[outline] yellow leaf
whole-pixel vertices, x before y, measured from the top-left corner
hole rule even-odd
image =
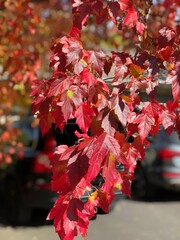
[[[91,194],[89,198],[90,201],[94,201],[97,197],[98,195],[98,191],[97,190],[92,193]]]
[[[131,103],[132,101],[132,99],[130,97],[123,94],[121,94],[120,97],[128,103]]]
[[[118,182],[114,184],[114,189],[117,190],[121,190],[122,189],[122,185]]]
[[[129,70],[132,75],[136,78],[143,76],[143,74],[145,70],[143,69],[139,66],[135,64],[131,64]]]
[[[69,98],[73,98],[74,93],[72,92],[74,91],[69,90],[67,91],[67,95]]]

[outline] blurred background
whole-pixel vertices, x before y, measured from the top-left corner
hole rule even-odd
[[[0,122],[0,239],[19,240],[58,239],[52,226],[52,222],[46,221],[46,217],[56,198],[56,194],[50,191],[51,168],[48,162],[56,144],[54,134],[51,130],[42,137],[38,120],[31,112],[31,106],[32,100],[29,94],[32,82],[38,79],[48,79],[51,74],[49,66],[50,46],[56,38],[68,33],[71,27],[71,1],[63,0],[34,0],[30,1],[24,0],[0,0]],[[180,220],[179,216],[180,208],[179,202],[180,198],[180,142],[175,132],[168,136],[162,128],[156,138],[151,139],[152,143],[148,150],[143,164],[139,163],[135,174],[136,178],[132,185],[132,199],[128,199],[121,194],[117,196],[108,215],[98,215],[96,219],[91,221],[88,239],[111,239],[131,239],[142,240],[152,239],[175,240],[180,239],[180,234],[178,230]],[[110,22],[95,26],[94,20],[90,19],[89,26],[83,30],[82,40],[86,48],[101,49],[107,52],[114,50],[132,50],[137,41],[130,29],[123,35],[117,32]],[[63,134],[64,143],[70,145],[75,141],[73,133],[77,127],[71,123]],[[170,89],[164,85],[158,92],[159,101],[163,102],[172,98]],[[160,24],[160,19],[157,26],[153,25],[152,31],[156,31]],[[161,13],[168,14],[165,8],[161,7]],[[146,95],[142,92],[142,98],[146,100]],[[162,73],[162,84],[164,78]]]

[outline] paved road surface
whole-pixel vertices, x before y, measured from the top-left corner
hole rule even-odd
[[[176,198],[167,198],[152,202],[147,202],[133,201],[125,199],[115,200],[109,215],[98,215],[96,220],[91,221],[88,233],[88,237],[87,240],[180,240],[180,197]],[[33,217],[31,226],[11,228],[13,227],[0,225],[0,240],[57,240],[59,239],[56,234],[52,225],[43,222],[46,213],[36,212]],[[76,240],[81,240],[81,237],[77,237]]]

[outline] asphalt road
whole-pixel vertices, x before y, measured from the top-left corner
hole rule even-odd
[[[152,202],[133,201],[123,198],[114,200],[111,211],[108,215],[98,215],[96,220],[91,220],[87,240],[137,240],[180,240],[180,195],[176,194],[166,193],[168,194]],[[1,222],[0,227],[0,240],[57,240],[59,239],[54,230],[52,223],[48,223],[44,221],[47,212],[42,211],[35,211],[29,226],[21,226],[14,228],[10,226],[4,226]],[[82,239],[79,235],[75,240],[80,240]]]

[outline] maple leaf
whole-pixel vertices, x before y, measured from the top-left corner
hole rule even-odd
[[[142,113],[143,114],[138,115],[135,120],[135,124],[136,123],[140,124],[138,125],[138,129],[141,139],[141,140],[143,143],[145,139],[148,135],[151,130],[151,128],[155,123],[154,117],[153,119],[152,116],[150,116],[146,114]]]
[[[82,152],[80,150],[79,152],[77,148],[76,151],[72,152],[72,153],[69,159],[67,167],[67,172],[68,178],[70,185],[71,190],[74,190],[77,185],[86,174],[88,170],[89,164],[89,160],[87,156],[80,153]]]
[[[69,147],[65,145],[61,145],[57,147],[56,148],[55,152],[52,156],[51,159],[51,163],[53,171],[53,174],[51,184],[52,190],[62,194],[62,193],[65,194],[71,189],[70,186],[69,179],[67,174],[67,170],[68,162],[69,160],[76,148],[76,146],[75,146],[68,148]]]
[[[80,200],[76,198],[70,199],[64,199],[60,196],[56,201],[56,202],[54,206],[51,210],[47,218],[49,220],[53,219],[54,217],[54,223],[56,231],[59,235],[60,238],[66,240],[70,240],[77,236],[79,230],[83,237],[86,237],[87,233],[87,229],[89,222],[86,211],[84,209],[84,203]]]
[[[76,39],[80,39],[81,35],[81,34],[80,30],[76,27],[73,26],[70,31],[70,36],[76,38]]]
[[[143,69],[139,66],[133,63],[130,65],[129,72],[130,70],[130,72],[135,78],[142,77],[144,72],[144,69]]]
[[[98,50],[96,51],[86,51],[87,56],[88,58],[87,62],[91,65],[92,69],[93,69],[98,72],[101,77],[102,75],[102,73],[104,65],[105,59],[105,55],[102,51]]]
[[[56,40],[53,45],[50,65],[53,69],[53,75],[48,81],[36,82],[32,93],[34,97],[33,108],[35,112],[39,111],[40,123],[45,133],[53,121],[62,131],[66,121],[73,118],[80,127],[81,131],[75,133],[79,141],[73,147],[63,146],[57,148],[51,160],[53,173],[52,180],[52,189],[60,195],[49,215],[50,219],[54,218],[54,224],[61,240],[72,240],[80,232],[85,238],[90,216],[94,215],[96,206],[100,207],[107,212],[114,197],[114,189],[118,189],[129,196],[135,167],[138,159],[143,160],[146,146],[150,143],[146,139],[149,134],[153,135],[158,133],[161,123],[169,134],[174,127],[178,128],[179,122],[177,111],[180,92],[179,75],[179,38],[179,29],[172,21],[176,14],[177,0],[171,4],[167,1],[151,8],[152,14],[156,20],[159,5],[163,9],[170,8],[162,19],[151,26],[147,25],[152,22],[153,18],[147,18],[147,13],[151,5],[151,1],[139,1],[121,0],[117,1],[87,0],[74,0],[72,4],[73,22],[69,37],[65,36]],[[114,28],[109,23],[110,19],[119,27],[124,44],[129,41],[134,50],[132,56],[124,52],[112,52],[111,56],[106,56],[102,51],[85,50],[80,38],[83,26],[90,23],[105,24],[109,28],[97,27],[98,34],[111,33]],[[159,73],[161,69],[165,69],[169,72],[166,82],[171,84],[174,102],[169,102],[165,105],[155,101],[155,91],[158,84]],[[100,173],[104,181],[101,189],[97,189],[90,196],[85,205],[79,199],[90,187],[92,182]],[[110,88],[101,78],[104,72],[108,75],[113,65],[114,76]],[[141,90],[146,92],[151,102],[144,102],[140,95]],[[124,165],[125,171],[118,172],[116,168],[116,161]],[[173,28],[166,27],[160,30],[156,30],[162,25],[166,26],[167,24]],[[122,48],[128,51],[128,45],[122,44]],[[23,50],[15,52],[15,56],[24,52]],[[31,73],[23,78],[32,78]],[[84,29],[84,33],[89,30],[91,26]],[[137,111],[137,106],[141,106],[143,104],[141,109]],[[14,26],[12,20],[9,25]],[[83,35],[83,40],[87,47],[86,42]],[[21,61],[17,68],[22,66]],[[15,75],[19,80],[21,76]],[[106,40],[106,35],[102,37]],[[89,132],[93,135],[88,136]]]
[[[117,128],[117,124],[115,118],[114,119],[114,114],[112,112],[108,112],[107,115],[106,113],[104,117],[103,115],[101,127],[103,128],[105,132],[111,136],[114,136],[114,134]]]
[[[138,14],[134,8],[131,8],[127,10],[128,12],[124,19],[124,25],[125,25],[131,28],[135,26],[138,20]]]
[[[96,82],[97,81],[93,74],[91,72],[90,73],[86,67],[82,72],[81,77],[82,75],[82,83],[86,83],[88,86],[89,87],[93,86]]]
[[[92,154],[89,159],[89,168],[87,174],[87,178],[90,183],[97,175],[99,173],[104,160],[109,152],[113,152],[111,153],[117,158],[119,157],[120,153],[120,147],[117,140],[110,136],[106,133],[102,133],[94,142],[93,144],[94,146],[94,150]]]
[[[95,116],[95,114],[93,110],[87,103],[88,102],[85,102],[81,104],[76,110],[74,114],[74,115],[76,118],[76,122],[80,128],[84,133],[88,133],[87,132],[90,127],[91,121],[93,116]]]
[[[51,114],[50,112],[49,114],[49,107],[50,103],[48,98],[45,98],[44,101],[42,101],[39,105],[39,111],[40,125],[41,131],[43,135],[52,127],[53,118]]]
[[[128,107],[124,102],[122,99],[117,96],[115,96],[112,100],[112,107],[111,107],[114,111],[117,116],[119,120],[122,124],[124,126],[125,126],[127,122],[127,118],[129,113],[130,112]]]
[[[174,39],[176,35],[174,31],[171,29],[169,29],[165,27],[163,28],[159,31],[158,46],[158,48],[165,48],[166,46],[170,46],[173,42]]]
[[[79,87],[75,85],[72,85],[70,88],[62,93],[60,99],[59,106],[61,106],[62,111],[65,121],[66,121],[70,118],[72,113],[74,112],[75,108],[78,108],[82,103],[82,98],[81,91]]]
[[[112,65],[112,63],[113,63],[111,58],[107,58],[104,65],[104,71],[106,74],[107,75],[108,75],[111,69]]]
[[[56,126],[60,128],[60,129],[62,132],[65,124],[65,120],[62,113],[61,108],[62,107],[56,106],[52,113],[53,118],[55,119],[56,125]]]
[[[158,53],[162,59],[165,59],[163,60],[168,61],[170,57],[171,53],[171,49],[170,46],[166,46],[165,48],[161,48],[158,52]]]
[[[72,114],[74,110],[74,106],[73,102],[69,96],[65,96],[69,94],[66,92],[66,93],[64,93],[62,97],[63,97],[63,101],[64,100],[61,108],[62,110],[63,116],[66,122],[67,122],[68,119],[70,119],[71,115]]]
[[[180,94],[180,71],[179,69],[176,71],[171,71],[171,73],[169,73],[168,78],[167,76],[166,82],[172,84],[172,92],[174,100],[175,101],[179,98]]]
[[[69,191],[73,191],[75,188],[86,174],[88,169],[89,164],[88,163],[88,158],[86,154],[82,154],[83,149],[78,148],[78,146],[74,146],[67,148],[67,146],[57,147],[55,154],[54,154],[51,159],[51,163],[53,168],[53,176],[51,184],[52,184],[52,189],[55,191],[64,195],[68,193]]]
[[[70,87],[71,83],[70,79],[68,78],[64,75],[65,76],[61,75],[59,77],[58,75],[55,79],[54,81],[54,78],[51,82],[50,80],[50,85],[48,93],[48,97],[53,97],[59,95],[64,89],[66,85],[66,88]]]
[[[85,61],[81,59],[80,61],[76,62],[74,66],[74,70],[75,74],[79,75],[84,69],[87,65]]]
[[[101,190],[97,190],[92,193],[91,194],[89,198],[89,199],[92,203],[93,201],[95,202],[95,206],[97,206],[104,210],[107,214],[109,211],[109,206],[112,201],[114,197],[114,194],[110,193],[109,194],[105,192],[104,192]],[[88,201],[87,206],[89,203]]]
[[[118,80],[118,78],[124,78],[128,75],[129,71],[128,65],[132,63],[132,61],[129,55],[130,54],[123,53],[119,53],[113,52],[113,57],[115,61],[116,66],[114,76],[114,81]]]
[[[56,40],[52,46],[51,51],[52,49],[52,52],[50,56],[50,62],[49,64],[50,68],[53,68],[55,72],[65,72],[66,64],[66,54],[62,52],[63,43],[62,45],[61,40],[62,39],[56,39]]]
[[[140,154],[138,150],[133,146],[129,143],[126,142],[122,143],[121,148],[121,153],[119,159],[117,159],[118,161],[119,162],[124,165],[125,169],[129,169],[128,170],[132,175],[134,172],[135,167],[136,169],[137,160],[140,156]]]
[[[133,8],[132,7],[132,2],[128,0],[119,0],[118,2],[120,6],[121,10],[125,10]]]
[[[136,148],[139,153],[139,160],[143,160],[145,155],[146,149],[146,145],[150,144],[146,141],[145,140],[143,145],[141,139],[141,137],[139,136],[135,136],[137,137],[134,137],[132,145],[134,145],[132,146]]]
[[[159,73],[159,65],[158,60],[155,56],[151,55],[149,55],[149,53],[145,51],[143,52],[137,56],[137,58],[135,64],[139,66],[143,69],[147,69],[148,73],[148,77],[152,77],[152,75],[155,75]]]
[[[145,26],[142,22],[137,21],[136,23],[136,27],[137,33],[138,31],[141,35],[143,33],[146,27]]]
[[[157,119],[159,116],[161,112],[161,105],[155,100],[150,101],[152,102],[145,102],[143,108],[142,112],[149,115],[147,116],[151,116],[155,119]]]
[[[129,174],[128,172],[124,170],[123,172],[122,170],[119,174],[119,178],[118,180],[120,185],[119,190],[120,188],[121,192],[130,197],[131,197],[131,183],[134,178],[133,179],[133,175]]]
[[[156,79],[152,79],[151,77],[147,78],[146,79],[146,84],[145,82],[146,86],[146,91],[149,96],[151,93],[151,96],[154,90],[155,92],[155,87],[158,86],[158,81]]]
[[[128,68],[125,64],[124,66],[121,62],[117,62],[116,60],[116,67],[115,71],[114,78],[115,81],[119,79],[120,78],[125,78],[128,74]]]
[[[97,106],[99,111],[107,106],[108,101],[109,89],[106,83],[100,79],[95,79],[97,80],[96,84],[93,85],[88,91],[88,100],[96,106]]]
[[[102,121],[97,119],[97,117],[93,117],[92,120],[91,124],[91,128],[90,129],[92,134],[95,135],[93,134],[99,135],[103,133],[104,131],[104,129],[102,127]]]
[[[105,164],[102,170],[102,175],[105,180],[105,182],[103,184],[102,189],[103,191],[108,193],[114,190],[114,186],[117,182],[118,174],[118,172],[116,168],[116,159],[112,153],[109,153],[107,156]]]
[[[163,109],[162,110],[161,115],[159,117],[160,124],[161,122],[163,126],[166,130],[171,127],[171,129],[173,129],[174,123],[175,118],[176,120],[176,114],[172,112],[167,111],[169,110]]]
[[[83,56],[82,45],[80,41],[75,38],[71,37],[71,38],[70,38],[65,37],[61,38],[61,43],[63,44],[62,51],[62,52],[66,54],[67,59],[66,62],[66,66],[72,63],[73,64],[77,63],[82,57]]]
[[[40,95],[39,94],[43,95],[42,94],[43,89],[45,92],[46,86],[46,81],[44,80],[34,80],[31,88],[30,96],[34,96],[33,97]]]
[[[111,18],[115,23],[118,16],[120,8],[120,6],[118,2],[108,2],[108,8],[109,6],[108,10]]]

